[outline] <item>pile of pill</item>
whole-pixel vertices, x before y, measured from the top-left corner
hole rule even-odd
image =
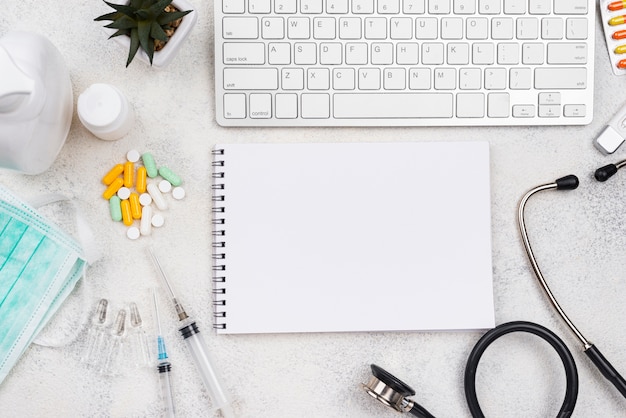
[[[107,187],[101,196],[108,201],[111,218],[115,221],[121,221],[128,228],[126,234],[129,239],[137,239],[141,236],[151,235],[152,227],[161,227],[164,223],[164,216],[157,211],[164,211],[168,209],[166,195],[171,193],[172,197],[177,200],[185,198],[185,190],[181,187],[182,179],[166,166],[157,167],[154,157],[149,153],[140,154],[137,150],[129,150],[126,156],[126,162],[122,164],[116,164],[102,179],[102,183]],[[139,227],[134,226],[135,221],[139,221]],[[140,160],[143,165],[135,166]],[[152,203],[156,206],[157,210],[153,210]]]

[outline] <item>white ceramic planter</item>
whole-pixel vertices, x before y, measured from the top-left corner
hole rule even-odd
[[[171,4],[181,11],[191,10],[193,11],[183,17],[181,23],[176,30],[174,34],[162,49],[154,52],[152,66],[157,68],[161,68],[167,66],[171,62],[178,52],[184,41],[188,37],[196,23],[197,19],[197,12],[191,3],[186,0],[173,0]],[[130,38],[122,35],[114,38],[117,42],[125,47],[127,53],[130,48]],[[150,65],[149,57],[144,50],[140,47],[135,57]],[[115,30],[104,28],[109,35],[113,34]]]

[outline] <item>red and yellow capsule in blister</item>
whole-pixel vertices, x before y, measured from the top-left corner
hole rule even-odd
[[[622,15],[620,16],[616,16],[610,19],[609,18],[608,24],[611,26],[617,26],[626,23],[626,15]]]
[[[620,10],[626,8],[626,0],[617,0],[619,1],[610,2],[612,3],[608,4],[608,10],[613,11],[615,11]]]
[[[624,60],[620,60],[617,64],[617,67],[621,69],[626,69],[626,59],[622,59]]]
[[[621,46],[617,46],[614,50],[614,53],[617,54],[625,54],[626,52],[626,45],[619,45]]]
[[[626,30],[620,30],[618,31],[617,31],[612,34],[612,38],[616,40],[626,39]]]

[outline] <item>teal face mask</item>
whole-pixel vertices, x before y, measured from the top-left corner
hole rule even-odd
[[[70,236],[48,221],[33,208],[24,203],[0,186],[0,384],[21,355],[63,302],[85,271],[87,264],[80,245]]]

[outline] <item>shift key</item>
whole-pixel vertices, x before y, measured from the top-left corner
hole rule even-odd
[[[275,68],[226,68],[224,71],[224,90],[276,90],[278,87],[278,70]]]
[[[586,68],[574,67],[564,68],[551,67],[547,68],[539,68],[535,69],[535,80],[534,84],[536,89],[583,89],[587,88],[587,72]]]

